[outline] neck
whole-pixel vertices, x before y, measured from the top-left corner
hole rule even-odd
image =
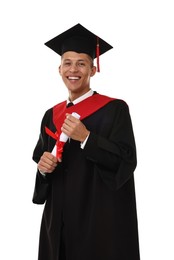
[[[69,92],[69,100],[73,102],[75,100],[86,94],[88,91],[89,93],[90,88],[85,91],[80,93],[75,93]]]

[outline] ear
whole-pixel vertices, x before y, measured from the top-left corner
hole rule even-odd
[[[58,68],[59,73],[61,76],[61,64]]]
[[[91,77],[95,75],[96,73],[96,66],[93,66],[91,72]]]

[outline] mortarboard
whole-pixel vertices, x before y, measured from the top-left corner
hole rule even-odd
[[[87,54],[93,59],[97,58],[97,62],[98,72],[99,70],[99,56],[111,49],[113,47],[105,41],[94,34],[80,24],[79,23],[62,33],[45,43],[46,46],[50,48],[54,51],[61,56],[64,53],[68,51],[74,51],[80,53],[85,53]]]

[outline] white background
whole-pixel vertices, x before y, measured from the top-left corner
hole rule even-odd
[[[113,45],[114,49],[101,56],[100,62],[101,70],[91,81],[91,87],[100,93],[123,99],[129,104],[137,146],[138,164],[135,174],[141,257],[142,260],[174,260],[173,246],[174,240],[174,202],[173,153],[174,141],[173,137],[174,129],[173,117],[174,107],[173,101],[174,73],[174,9],[172,5],[173,1],[166,0],[162,1],[149,0],[143,1],[130,0],[85,1],[54,1],[36,0],[24,1],[20,0],[12,1],[7,0],[0,4],[0,108],[1,118],[0,133],[1,155],[0,202],[0,236],[1,240],[0,259],[5,260],[37,260],[37,254],[40,223],[43,207],[32,204],[32,198],[36,168],[35,164],[31,159],[33,150],[38,138],[41,119],[46,109],[67,98],[67,92],[58,74],[59,56],[43,45],[48,40],[79,22],[93,32]]]

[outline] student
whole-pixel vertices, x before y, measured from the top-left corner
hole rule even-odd
[[[33,202],[37,204],[45,204],[41,224],[38,260],[139,260],[139,248],[137,218],[134,182],[134,171],[136,167],[136,149],[133,131],[128,105],[122,100],[102,95],[93,90],[90,85],[90,80],[99,70],[99,56],[111,49],[113,47],[81,25],[78,24],[47,42],[46,45],[61,56],[61,62],[59,68],[60,75],[68,91],[68,99],[47,110],[42,120],[40,136],[33,154],[33,159],[37,164],[37,171]],[[81,118],[73,117],[72,112],[77,113]],[[65,136],[65,140],[60,141],[61,132]],[[97,61],[97,67],[93,65],[95,57]]]

